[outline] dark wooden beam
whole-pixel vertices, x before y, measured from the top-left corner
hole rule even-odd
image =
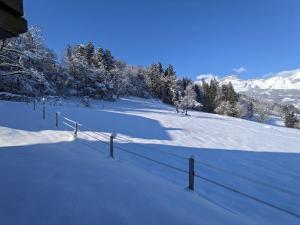
[[[2,5],[2,8],[5,8],[12,13],[18,16],[22,16],[24,15],[23,8],[23,0],[0,0],[0,5]]]
[[[15,15],[8,12],[1,8],[0,9],[0,39],[12,37],[16,36],[27,31],[27,22],[24,18],[16,16]]]
[[[23,12],[23,0],[0,0],[0,39],[8,38],[16,36],[27,31],[27,21],[22,17],[24,13]]]

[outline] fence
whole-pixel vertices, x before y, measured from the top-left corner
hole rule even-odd
[[[128,143],[134,143],[133,141],[120,137],[97,132],[88,133],[80,130],[80,128],[92,129],[67,117],[62,116],[58,111],[54,115],[46,111],[46,102],[42,100],[42,118],[45,119],[48,117],[52,118],[56,127],[59,127],[59,123],[73,133],[74,138],[77,138],[79,132],[81,134],[107,145],[109,154],[112,159],[116,158],[116,150],[118,150],[136,157],[176,171],[186,175],[188,179],[188,190],[195,191],[195,178],[200,179],[206,182],[214,185],[218,187],[236,194],[256,202],[290,215],[299,219],[300,219],[300,214],[294,212],[281,207],[246,193],[214,180],[201,175],[198,171],[195,170],[195,165],[200,164],[201,166],[209,168],[225,174],[229,174],[240,179],[267,187],[274,190],[284,193],[293,197],[300,198],[299,194],[271,184],[256,180],[216,166],[208,163],[197,160],[197,162],[192,155],[188,158],[174,153],[166,152],[159,149],[148,146],[144,146],[144,148],[158,152],[188,162],[188,169],[183,169],[178,167],[154,158],[117,145],[118,141]],[[38,109],[38,101],[34,100],[33,103],[33,107],[35,111]],[[90,146],[83,142],[79,142],[90,148],[94,149],[96,148]]]

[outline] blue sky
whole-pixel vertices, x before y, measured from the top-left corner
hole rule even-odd
[[[47,46],[55,50],[59,56],[67,44],[77,44],[91,41],[97,46],[111,49],[114,55],[130,64],[145,65],[160,61],[165,65],[173,64],[178,74],[194,78],[200,74],[212,73],[222,76],[234,73],[232,69],[239,69],[241,78],[255,78],[271,72],[300,68],[300,0],[294,0],[105,0],[24,0],[26,17],[31,25],[39,25],[43,30]]]

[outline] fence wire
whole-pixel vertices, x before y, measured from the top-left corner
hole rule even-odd
[[[300,219],[300,215],[296,213],[283,208],[258,198],[243,192],[228,186],[221,183],[205,177],[195,174],[195,178],[196,177],[203,180],[207,182],[215,185],[232,192],[240,195],[241,196],[242,196],[255,201],[264,205],[268,206],[272,208],[288,214]]]
[[[172,169],[188,174],[189,172],[180,168],[174,166],[166,163],[164,162],[159,161],[143,155],[129,150],[121,147],[120,146],[116,146],[116,148],[122,151],[133,155],[137,157],[145,159],[155,163]]]

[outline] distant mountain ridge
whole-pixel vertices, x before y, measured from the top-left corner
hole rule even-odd
[[[268,78],[243,80],[238,77],[237,75],[233,75],[222,78],[220,78],[211,74],[198,76],[196,82],[201,82],[202,79],[209,81],[214,78],[218,80],[221,83],[227,83],[231,82],[236,90],[237,92],[241,92],[248,91],[253,89],[257,89],[270,90],[268,89],[277,90],[300,90],[300,69],[295,70],[284,71],[277,73],[271,74]]]
[[[247,94],[253,97],[262,97],[268,100],[280,103],[288,103],[293,104],[298,107],[300,107],[300,69],[284,71],[268,75],[267,78],[242,80],[237,75],[233,75],[221,78],[212,74],[201,75],[197,77],[196,83],[201,83],[203,78],[206,82],[210,82],[210,80],[215,78],[222,84],[227,84],[231,82],[237,92]]]

